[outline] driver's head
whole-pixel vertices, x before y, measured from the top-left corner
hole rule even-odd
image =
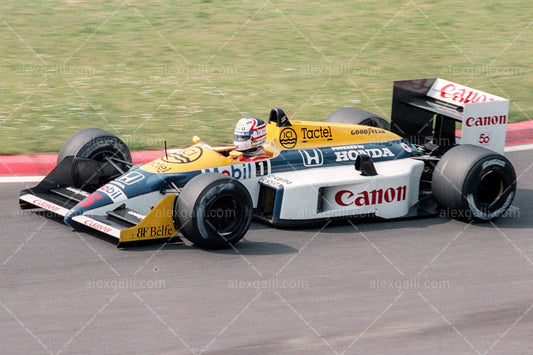
[[[239,120],[236,125],[234,133],[235,137],[234,143],[236,151],[244,152],[261,146],[265,143],[266,139],[266,133],[267,131],[265,122],[259,118],[253,117],[246,117]]]

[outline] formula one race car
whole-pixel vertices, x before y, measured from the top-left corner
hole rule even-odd
[[[77,132],[66,141],[59,153],[57,166],[36,186],[20,192],[20,208],[42,208],[64,217],[65,222],[74,227],[83,225],[117,238],[119,244],[156,239],[166,240],[182,236],[201,247],[211,249],[223,248],[237,243],[247,231],[253,218],[279,227],[338,218],[369,215],[386,219],[414,216],[433,215],[444,208],[462,219],[487,221],[501,216],[511,204],[516,190],[516,178],[513,165],[503,156],[509,101],[505,99],[441,79],[435,78],[394,82],[391,123],[371,113],[355,108],[340,108],[321,122],[290,120],[280,108],[271,111],[266,130],[265,160],[244,161],[233,156],[233,146],[213,148],[195,136],[193,146],[174,151],[146,164],[132,165],[129,149],[118,137],[99,129],[87,129]]]

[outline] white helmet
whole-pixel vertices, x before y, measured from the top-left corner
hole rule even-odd
[[[234,133],[235,137],[234,144],[236,150],[242,152],[262,146],[266,141],[266,135],[267,131],[265,122],[259,118],[255,117],[246,117],[239,120],[236,125]]]

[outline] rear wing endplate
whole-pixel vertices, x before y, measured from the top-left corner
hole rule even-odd
[[[509,100],[439,78],[398,81],[394,81],[391,121],[391,130],[407,139],[412,143],[420,145],[431,143],[446,147],[450,147],[456,144],[456,121],[461,123],[460,143],[481,146],[503,154],[506,135],[506,127],[508,120]]]

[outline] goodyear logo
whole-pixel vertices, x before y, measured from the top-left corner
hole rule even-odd
[[[382,129],[376,128],[365,128],[363,129],[355,129],[350,131],[351,135],[367,135],[378,134],[382,134],[386,133],[386,131]]]
[[[287,127],[281,131],[279,139],[282,146],[288,149],[291,149],[295,147],[297,142],[297,135],[293,128]]]

